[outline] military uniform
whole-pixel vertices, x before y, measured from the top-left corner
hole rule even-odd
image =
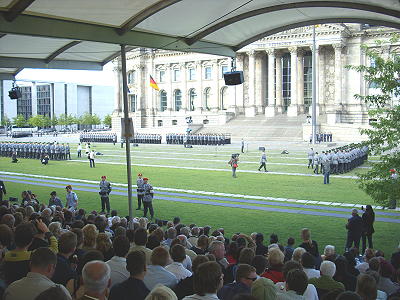
[[[153,187],[148,183],[148,179],[146,178],[143,179],[144,183],[143,186],[144,194],[143,198],[144,214],[144,215],[142,216],[147,217],[147,215],[148,209],[152,220],[154,216],[154,212],[152,204],[153,196]]]
[[[110,213],[110,206],[109,195],[111,191],[111,186],[110,182],[106,181],[106,176],[102,176],[102,180],[101,180],[99,185],[100,189],[100,192],[99,192],[101,199],[102,212],[104,212],[106,208],[107,209],[107,213]]]
[[[136,210],[140,210],[144,194],[143,184],[144,184],[142,177],[141,179],[141,174],[139,174],[137,180],[137,192],[138,206]]]
[[[267,157],[265,152],[263,152],[263,153],[260,160],[260,165],[258,169],[259,172],[262,169],[260,168],[264,168],[264,171],[267,172],[266,165]]]
[[[308,152],[308,167],[309,169],[311,165],[312,169],[314,168],[314,157],[315,153],[312,147]]]

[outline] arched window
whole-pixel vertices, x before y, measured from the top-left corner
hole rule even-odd
[[[197,97],[196,90],[194,89],[190,89],[189,92],[189,107],[190,111],[194,111],[195,109],[195,101]]]
[[[162,90],[160,93],[160,109],[161,111],[165,111],[167,108],[167,95],[166,91]]]
[[[211,93],[211,88],[208,87],[204,89],[204,94],[205,104],[205,108],[207,109],[211,108],[209,107],[210,103]]]
[[[181,89],[180,91],[179,89],[175,91],[174,98],[175,106],[175,110],[178,111],[180,110],[182,106],[182,102],[181,97],[182,99]]]
[[[221,102],[220,109],[225,110],[223,109],[227,109],[228,104],[227,91],[228,88],[225,86],[221,88],[220,92],[220,96]]]

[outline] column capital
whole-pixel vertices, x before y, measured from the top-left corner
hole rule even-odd
[[[181,69],[185,69],[186,67],[186,63],[185,62],[180,62],[178,65]]]
[[[306,52],[305,49],[301,48],[298,48],[297,51],[297,55],[300,56],[304,56],[305,52]]]
[[[275,49],[266,49],[265,51],[268,55],[269,56],[275,56]]]
[[[251,56],[255,56],[256,51],[254,50],[249,50],[251,51],[247,51],[246,54],[250,57]]]
[[[288,49],[291,54],[297,54],[297,49],[299,49],[295,46],[291,46],[293,47],[289,47]]]
[[[335,51],[341,51],[344,47],[345,46],[344,43],[340,42],[338,43],[336,43],[332,44],[332,48],[333,47]]]
[[[382,45],[380,49],[379,49],[381,54],[389,54],[390,50],[390,45]]]

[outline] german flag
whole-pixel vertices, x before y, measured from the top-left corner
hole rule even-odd
[[[159,88],[157,84],[154,79],[153,79],[151,75],[150,76],[150,86],[154,89],[158,91],[159,91]]]

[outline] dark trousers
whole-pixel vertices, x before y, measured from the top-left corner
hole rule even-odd
[[[260,172],[261,168],[264,168],[265,173],[267,171],[266,168],[266,163],[264,162],[262,162],[258,169]]]
[[[349,234],[347,236],[346,247],[346,251],[350,249],[354,242],[354,247],[358,249],[359,249],[361,236],[356,236]]]
[[[362,236],[362,254],[361,252],[362,256],[364,254],[367,247],[366,248],[367,238],[368,240],[368,248],[373,248],[372,234],[367,234],[363,233]]]
[[[83,156],[80,154],[83,152],[80,150],[79,149],[77,154],[78,158]]]
[[[147,211],[149,210],[151,218],[153,218],[154,214],[153,205],[152,207],[152,202],[143,202],[144,210],[144,217],[147,217]]]
[[[89,157],[90,164],[90,168],[93,168],[91,167],[95,168],[95,163],[94,159],[90,159]]]
[[[329,184],[329,180],[330,172],[324,172],[324,184]]]
[[[319,164],[316,164],[313,172],[316,174],[319,174]]]
[[[141,207],[142,202],[143,198],[144,195],[139,195],[138,193],[137,198],[138,202],[138,206],[137,209],[140,209]]]
[[[109,198],[108,196],[104,197],[102,195],[101,200],[102,212],[104,212],[106,208],[108,214],[110,211],[110,205]]]
[[[313,159],[309,159],[308,166],[309,169],[311,165],[312,169],[314,167],[313,163]]]

